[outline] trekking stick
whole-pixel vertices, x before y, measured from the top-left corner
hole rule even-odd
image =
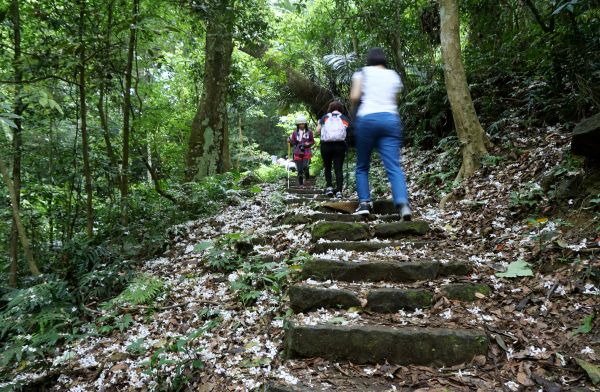
[[[290,182],[289,163],[290,158],[291,146],[289,141],[287,144],[288,149],[287,154],[286,166],[287,176],[287,187],[289,190]]]

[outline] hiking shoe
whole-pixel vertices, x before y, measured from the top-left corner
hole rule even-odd
[[[325,191],[325,195],[328,197],[332,197],[334,196],[333,189],[332,187],[327,187]]]
[[[370,213],[371,203],[367,202],[360,202],[358,207],[353,214],[356,215],[369,215]]]
[[[411,211],[408,205],[409,204],[401,204],[398,209],[402,221],[411,221],[412,217],[411,216]]]
[[[343,197],[342,192],[338,192],[340,191],[336,192],[335,197],[337,199],[342,199]]]

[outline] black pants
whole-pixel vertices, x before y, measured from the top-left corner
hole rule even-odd
[[[296,160],[294,161],[296,166],[299,184],[302,185],[304,177],[308,180],[309,178],[309,168],[310,160],[306,159],[302,160]]]
[[[335,192],[341,192],[343,188],[343,166],[346,150],[346,143],[342,140],[337,142],[322,142],[320,148],[324,166],[326,186],[333,188],[331,168],[332,170],[332,163],[334,169],[336,181],[336,186],[334,189]]]

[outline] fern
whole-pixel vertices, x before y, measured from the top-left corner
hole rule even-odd
[[[76,316],[77,312],[73,296],[68,289],[67,283],[61,280],[54,280],[50,277],[46,276],[47,281],[43,281],[28,288],[12,290],[4,296],[3,300],[6,304],[0,315],[0,367],[4,367],[15,361],[37,356],[42,357],[60,342],[78,337],[73,333],[80,322]]]
[[[134,279],[123,292],[112,301],[118,304],[141,305],[150,303],[153,300],[165,289],[164,283],[161,278],[145,275],[140,275]]]

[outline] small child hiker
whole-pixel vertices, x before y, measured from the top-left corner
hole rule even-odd
[[[312,156],[311,149],[315,142],[313,132],[307,127],[307,118],[303,115],[299,115],[296,120],[296,129],[290,136],[288,140],[294,150],[294,162],[297,168],[298,180],[299,185],[303,185],[304,179],[309,180],[309,170],[310,160]]]

